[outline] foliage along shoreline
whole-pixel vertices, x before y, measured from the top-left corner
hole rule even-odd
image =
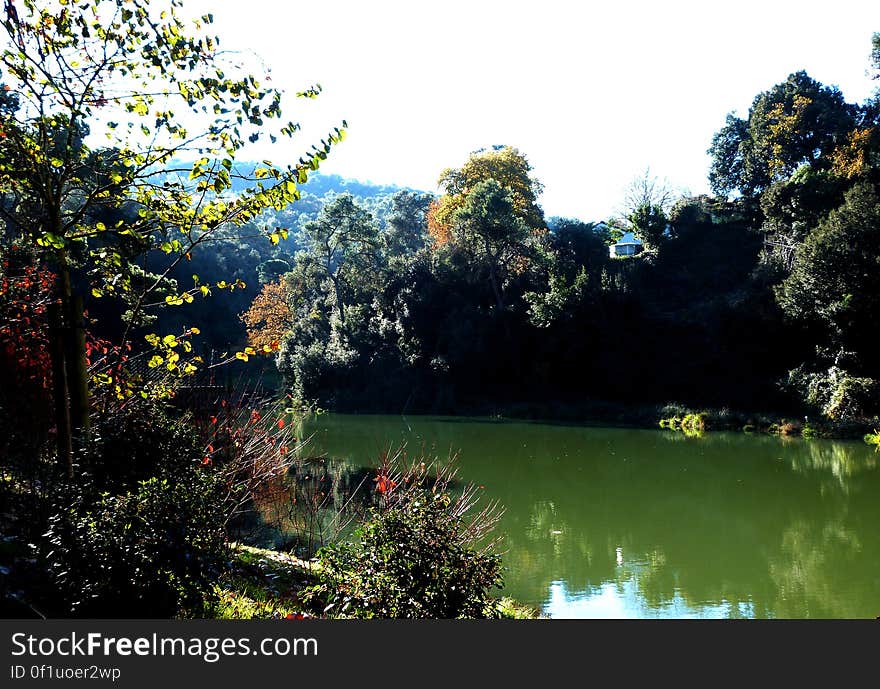
[[[216,602],[208,612],[208,616],[214,619],[303,619],[321,616],[320,612],[301,601],[301,591],[317,583],[316,568],[320,566],[316,561],[306,561],[281,551],[240,544],[232,544],[232,562],[229,569],[214,586],[216,594]],[[508,597],[496,598],[497,616],[502,619],[537,619],[543,616],[538,610],[519,603]]]
[[[851,440],[857,439],[876,444],[865,437],[876,430],[877,423],[873,421],[834,422],[815,418],[811,420],[791,414],[723,409],[694,408],[674,403],[651,405],[637,405],[594,400],[577,403],[551,402],[526,402],[495,405],[486,403],[460,408],[454,416],[493,421],[521,421],[548,424],[568,424],[653,430],[660,429],[686,431],[695,435],[718,431],[752,433],[794,437]],[[446,416],[441,412],[425,411],[405,412],[383,409],[322,409],[321,412],[361,415],[411,415]]]

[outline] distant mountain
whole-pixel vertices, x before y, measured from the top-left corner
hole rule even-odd
[[[379,224],[384,229],[387,215],[390,210],[392,196],[401,191],[409,191],[419,193],[429,193],[418,189],[390,184],[376,184],[343,177],[337,174],[325,174],[315,172],[310,174],[307,182],[300,186],[301,198],[281,212],[268,211],[254,222],[258,225],[263,225],[283,227],[289,230],[289,239],[278,247],[281,252],[293,254],[297,248],[297,235],[304,224],[311,220],[316,219],[322,207],[335,196],[346,193],[351,194],[359,205],[371,212]],[[256,161],[238,161],[234,168],[245,174],[252,172],[255,168],[264,167],[263,163]],[[237,178],[232,174],[232,192],[240,193],[254,184]],[[191,163],[172,159],[168,168],[187,168]]]

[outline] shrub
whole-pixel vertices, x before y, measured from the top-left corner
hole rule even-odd
[[[835,365],[824,371],[816,372],[808,372],[801,367],[789,373],[789,385],[800,393],[808,404],[818,408],[825,417],[833,421],[847,421],[858,420],[875,413],[880,409],[880,386],[877,381],[871,378],[854,376],[846,370]]]
[[[138,483],[158,475],[171,476],[189,469],[202,457],[202,441],[184,413],[152,400],[131,400],[124,408],[111,410],[100,416],[94,414],[94,424],[87,449],[79,458],[79,469],[90,477],[93,489],[113,493],[124,492],[137,487]]]
[[[500,514],[493,504],[468,521],[464,515],[475,503],[475,490],[469,485],[457,499],[448,492],[453,473],[443,473],[429,480],[423,463],[400,476],[381,467],[375,481],[382,503],[358,529],[352,542],[333,545],[318,552],[322,582],[307,592],[307,599],[324,607],[324,612],[334,616],[369,618],[477,618],[498,616],[498,607],[489,592],[502,584],[500,557],[492,552],[493,542],[481,548],[476,546],[496,524]]]
[[[95,500],[88,489],[71,489],[63,507],[51,518],[47,538],[50,549],[46,554],[51,574],[71,614],[92,617],[170,617],[182,610],[199,611],[205,603],[224,557],[226,541],[217,482],[212,473],[193,468],[181,476],[148,479],[129,492],[118,495],[104,494]]]

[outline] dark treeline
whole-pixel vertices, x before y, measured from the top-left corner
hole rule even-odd
[[[463,166],[441,174],[442,197],[398,191],[381,223],[366,206],[347,194],[329,199],[316,219],[303,223],[291,271],[283,275],[286,325],[267,334],[283,341],[277,364],[298,398],[340,411],[483,412],[527,404],[577,405],[598,400],[626,404],[679,403],[789,413],[818,413],[831,420],[864,419],[877,413],[880,362],[873,354],[878,331],[880,222],[880,100],[848,104],[836,87],[824,86],[800,71],[755,98],[746,119],[731,116],[712,140],[710,180],[714,195],[677,198],[648,174],[633,184],[624,217],[600,224],[544,216],[536,200],[541,190],[524,155],[510,146],[473,152]],[[613,256],[608,247],[628,231],[642,250],[631,256]],[[262,305],[254,307],[252,337],[267,337],[259,325]]]

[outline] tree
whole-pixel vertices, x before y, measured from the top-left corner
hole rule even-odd
[[[211,14],[194,21],[193,32],[180,15],[181,0],[158,3],[145,0],[67,0],[50,9],[32,0],[8,1],[1,24],[9,39],[0,57],[18,106],[0,111],[0,192],[5,197],[0,211],[11,229],[37,249],[51,263],[58,277],[56,291],[60,307],[55,315],[53,360],[59,454],[69,465],[73,443],[85,435],[89,426],[82,297],[124,296],[135,315],[149,305],[148,295],[198,246],[220,237],[223,228],[239,226],[257,217],[266,208],[280,209],[298,197],[298,188],[345,133],[338,128],[294,166],[242,168],[234,163],[240,148],[263,137],[292,136],[299,127],[293,123],[269,127],[281,114],[281,94],[227,61],[217,39],[205,33]],[[154,247],[171,257],[164,271],[137,288],[138,266],[130,259]],[[192,293],[210,293],[210,286],[197,284],[195,290],[167,296],[165,302],[172,306],[192,301]],[[93,216],[105,209],[131,210],[111,225]],[[109,148],[96,148],[89,136],[93,127],[106,134]],[[234,198],[228,192],[236,176],[251,186]],[[183,369],[167,347],[168,358],[159,358],[172,372]],[[73,279],[74,271],[87,278],[89,288],[84,295]],[[284,233],[278,228],[265,233],[276,243]],[[298,95],[314,98],[320,89],[313,87]],[[186,156],[197,156],[193,163],[179,164]]]
[[[342,194],[323,207],[317,219],[306,223],[302,232],[302,240],[306,250],[298,256],[299,262],[312,267],[332,284],[333,295],[339,318],[344,327],[346,322],[346,308],[350,293],[357,284],[375,274],[379,264],[379,230],[370,213],[357,205],[350,194]]]
[[[786,314],[793,319],[811,324],[820,330],[824,346],[835,352],[840,350],[854,352],[873,376],[880,376],[873,354],[880,331],[880,271],[877,266],[880,253],[880,200],[875,189],[866,184],[860,184],[847,192],[843,205],[830,213],[796,250],[791,272],[777,290],[778,302]]]
[[[528,255],[527,244],[531,235],[529,227],[524,219],[518,215],[513,194],[494,180],[490,179],[476,184],[465,197],[462,205],[456,209],[451,218],[453,245],[467,256],[472,270],[478,275],[483,274],[490,285],[499,313],[505,308],[504,290],[505,284],[512,270],[523,269],[522,262]]]
[[[823,170],[830,165],[830,156],[840,142],[854,127],[855,108],[846,103],[839,88],[824,86],[801,71],[792,74],[784,81],[755,97],[746,121],[729,114],[725,126],[714,136],[708,152],[712,159],[709,177],[714,193],[726,195],[735,190],[747,198],[754,197],[775,182],[787,178],[803,164]]]
[[[873,34],[872,39],[871,66],[874,71],[872,78],[875,79],[880,79],[880,31]]]
[[[646,249],[657,249],[664,237],[667,227],[667,215],[673,201],[674,194],[668,182],[651,174],[650,169],[646,169],[644,173],[631,182],[626,192],[624,202],[626,221],[629,228],[644,244]]]
[[[388,252],[392,255],[402,255],[415,253],[424,247],[427,239],[427,215],[429,206],[433,198],[431,194],[401,190],[391,196],[391,209],[387,219],[387,226],[383,234],[383,242]]]
[[[525,156],[515,148],[508,146],[495,146],[488,150],[482,149],[471,153],[466,163],[460,169],[450,168],[443,171],[438,182],[445,192],[438,202],[432,214],[432,222],[436,225],[431,233],[442,234],[444,226],[448,226],[454,213],[463,206],[468,195],[479,183],[493,180],[502,188],[509,192],[514,213],[527,227],[536,232],[542,232],[546,230],[543,212],[536,202],[543,188],[541,184],[530,175],[532,169]]]
[[[288,290],[282,277],[276,281],[265,284],[249,308],[241,317],[247,328],[248,343],[258,352],[270,353],[278,350],[282,339],[291,326],[292,320],[292,313],[290,308]]]
[[[585,266],[591,275],[598,275],[601,268],[608,259],[609,254],[607,245],[611,240],[604,230],[605,225],[596,226],[592,223],[587,223],[574,219],[553,217],[548,222],[550,233],[548,239],[550,247],[556,252],[556,269],[571,280]]]

